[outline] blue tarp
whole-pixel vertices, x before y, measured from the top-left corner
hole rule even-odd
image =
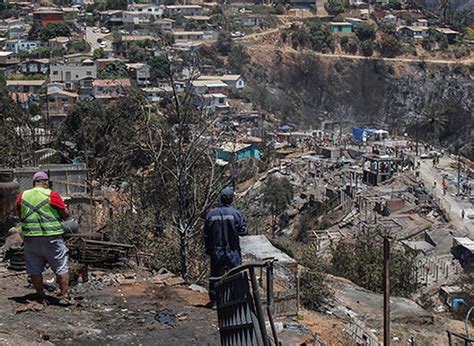
[[[356,127],[352,128],[352,136],[354,141],[359,142],[364,142],[366,139],[368,134],[371,134],[376,132],[378,130],[374,128],[354,128]]]
[[[352,134],[353,140],[359,142],[363,142],[364,135],[365,131],[363,129],[357,128],[352,128]]]

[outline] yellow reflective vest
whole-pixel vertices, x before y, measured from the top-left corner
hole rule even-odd
[[[24,191],[22,195],[21,208],[22,233],[24,237],[60,235],[64,233],[59,212],[49,204],[51,191],[52,190],[39,187],[35,187],[31,189]]]

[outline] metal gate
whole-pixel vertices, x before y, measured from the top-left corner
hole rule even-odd
[[[266,331],[265,318],[256,275],[255,268],[266,268],[267,287],[266,298],[266,308],[268,318],[272,331],[274,345],[278,345],[278,339],[273,321],[273,265],[274,259],[260,263],[255,263],[243,265],[235,268],[218,278],[210,278],[210,280],[215,281],[215,285],[221,345],[226,346],[265,346],[270,345],[270,339]]]

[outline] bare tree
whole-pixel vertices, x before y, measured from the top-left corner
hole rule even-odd
[[[153,119],[153,114],[149,112],[146,140],[145,143],[146,149],[153,158],[154,170],[152,174],[157,190],[158,205],[165,206],[167,215],[162,216],[168,219],[170,227],[178,234],[180,246],[181,275],[186,278],[189,267],[189,241],[199,233],[201,218],[216,200],[220,191],[229,181],[226,168],[216,164],[215,144],[219,142],[220,134],[213,131],[219,118],[216,114],[209,112],[205,104],[200,102],[200,98],[193,95],[191,83],[198,75],[192,71],[186,83],[186,91],[178,92],[175,81],[175,62],[168,58],[167,78],[171,87],[171,101],[164,112]]]

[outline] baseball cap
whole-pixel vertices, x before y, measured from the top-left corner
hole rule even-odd
[[[45,180],[49,180],[48,174],[42,171],[39,171],[34,174],[33,179],[34,181]]]
[[[230,199],[234,198],[234,192],[232,188],[230,187],[225,187],[221,192],[221,197],[228,198],[226,199]]]

